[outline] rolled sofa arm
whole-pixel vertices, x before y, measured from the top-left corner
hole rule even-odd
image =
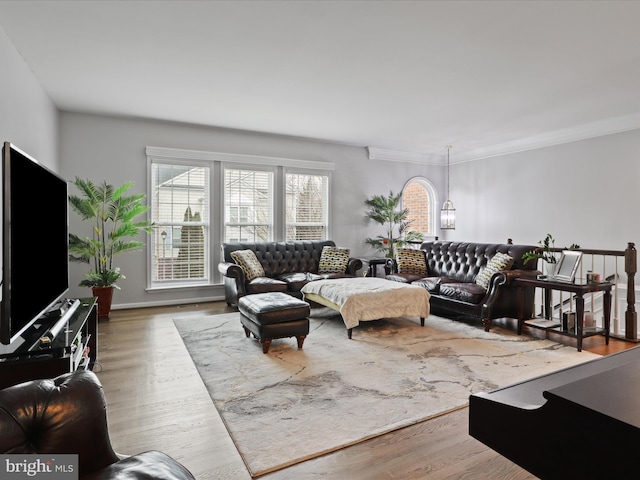
[[[349,258],[346,271],[345,273],[349,275],[355,276],[357,275],[357,271],[363,268],[363,263],[361,259],[357,258]]]
[[[542,272],[538,270],[531,270],[513,269],[515,270],[500,271],[495,274],[497,275],[503,274],[506,278],[502,284],[506,285],[510,284],[513,279],[518,278],[537,278],[537,276],[542,274]]]
[[[387,258],[385,263],[385,267],[387,268],[389,272],[393,274],[398,272],[397,263],[395,259],[393,258]]]
[[[218,265],[218,270],[223,276],[237,279],[241,279],[244,283],[245,277],[244,272],[240,266],[236,264],[228,262],[220,262]]]
[[[498,301],[504,288],[508,288],[512,281],[517,278],[534,278],[542,272],[535,270],[529,270],[515,269],[513,270],[505,270],[496,272],[490,280],[488,292],[482,307],[481,320],[485,328],[485,331],[489,331],[493,319],[502,317],[501,312],[496,312],[494,306],[499,305]],[[519,313],[519,317],[531,316],[533,311],[533,304],[534,288],[529,289],[523,288],[515,295],[517,304],[517,309]]]
[[[225,300],[228,306],[237,305],[238,299],[246,294],[246,278],[244,270],[237,264],[229,262],[220,262],[218,265],[218,270],[223,276],[225,291]]]

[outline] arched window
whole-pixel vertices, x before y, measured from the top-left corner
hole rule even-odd
[[[436,227],[435,223],[436,215],[435,211],[436,199],[434,188],[430,181],[423,177],[413,177],[405,185],[403,189],[402,202],[403,208],[407,208],[409,212],[408,218],[411,223],[411,230],[419,232],[428,237],[436,237]]]

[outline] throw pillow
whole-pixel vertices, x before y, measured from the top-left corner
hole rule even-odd
[[[321,253],[318,270],[318,274],[337,273],[345,273],[348,263],[350,252],[351,249],[331,246],[324,246]]]
[[[425,254],[423,250],[407,248],[398,248],[396,252],[396,258],[398,273],[421,275],[427,275],[427,268]]]
[[[503,253],[496,253],[487,264],[486,266],[482,268],[476,278],[475,283],[485,289],[488,289],[491,277],[497,272],[501,270],[507,270],[511,268],[514,262],[514,258],[507,254]]]
[[[230,254],[233,259],[244,271],[247,281],[250,281],[256,278],[265,276],[265,272],[261,264],[257,258],[254,251],[248,249],[246,250],[237,250],[230,253]]]

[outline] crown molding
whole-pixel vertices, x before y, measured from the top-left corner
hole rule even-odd
[[[613,118],[585,124],[519,140],[505,143],[485,148],[477,149],[456,155],[457,163],[476,160],[541,148],[619,133],[640,129],[640,113],[626,116]]]
[[[432,154],[425,153],[402,151],[368,146],[367,148],[370,161],[371,160],[380,160],[402,162],[436,165],[442,165],[441,156]]]
[[[463,163],[498,156],[505,155],[598,137],[640,129],[640,113],[585,124],[578,126],[559,130],[535,136],[482,148],[457,152],[451,163]],[[367,147],[369,152],[369,159],[438,165],[446,165],[446,155],[438,155],[425,153],[401,151],[374,147]]]

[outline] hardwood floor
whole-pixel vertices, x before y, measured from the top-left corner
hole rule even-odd
[[[110,320],[98,322],[98,363],[95,370],[104,386],[111,439],[115,450],[123,454],[133,454],[152,449],[162,450],[180,461],[199,479],[246,480],[251,478],[208,394],[173,324],[173,318],[234,312],[223,301],[202,304],[113,311]],[[439,417],[261,477],[265,480],[347,479],[353,480],[403,479],[534,479],[534,477],[468,435],[468,408],[462,409]],[[606,347],[602,336],[596,336],[585,340],[583,349],[604,355],[636,345],[613,339]]]

